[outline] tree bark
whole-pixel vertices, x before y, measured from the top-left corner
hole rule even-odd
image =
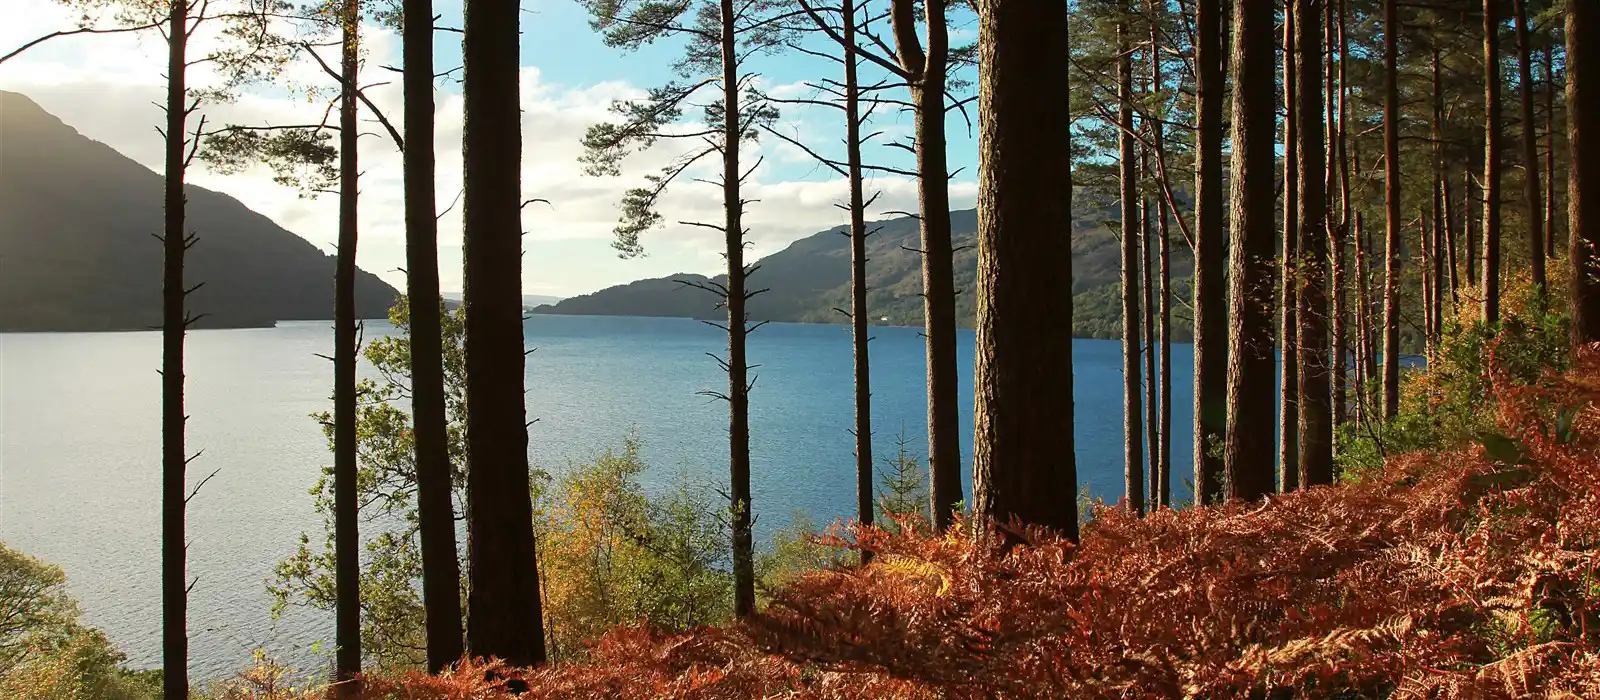
[[[1600,132],[1600,81],[1600,53],[1593,41],[1581,38],[1591,31],[1600,31],[1600,5],[1584,2],[1568,2],[1566,15],[1567,121],[1569,154],[1568,207],[1568,232],[1572,295],[1572,341],[1575,347],[1600,342]]]
[[[357,86],[359,67],[359,3],[355,0],[344,0],[341,10],[342,82],[340,104],[340,182],[335,294],[335,382],[334,443],[336,634],[336,686],[339,697],[354,698],[359,691],[357,677],[361,670],[360,547],[358,516],[356,421],[356,353],[355,284],[358,223],[358,157]]]
[[[979,196],[974,465],[974,509],[977,516],[1047,526],[1077,540],[1076,475],[1074,449],[1071,250],[1062,233],[1072,231],[1068,24],[1067,4],[1048,0],[982,0],[979,13]]]
[[[190,320],[185,309],[184,256],[192,242],[185,230],[186,120],[189,113],[186,86],[186,52],[189,35],[187,0],[171,0],[167,32],[169,54],[166,109],[165,145],[163,261],[162,394],[162,543],[163,697],[167,700],[188,700],[190,692],[188,681],[187,595],[185,521],[187,456],[185,451],[184,368],[184,339]]]
[[[874,483],[872,455],[870,368],[868,343],[870,334],[867,300],[868,292],[865,209],[860,130],[861,125],[857,47],[855,35],[857,18],[855,0],[842,0],[841,9],[844,51],[847,168],[849,189],[851,260],[851,312],[855,394],[855,436],[859,523],[870,526],[874,519]],[[862,549],[859,560],[864,565],[871,561],[871,551]]]
[[[743,261],[744,237],[739,149],[741,139],[740,76],[735,23],[737,15],[734,0],[720,0],[721,53],[724,118],[722,137],[725,253],[728,267],[727,326],[729,338],[727,369],[729,377],[731,509],[735,615],[744,619],[755,613],[753,526],[751,498],[751,464],[749,440],[749,392],[747,351],[746,270]]]
[[[1492,327],[1499,323],[1500,282],[1501,168],[1500,158],[1501,102],[1501,83],[1499,50],[1500,0],[1484,0],[1483,25],[1484,35],[1485,95],[1486,108],[1483,193],[1484,207],[1482,273],[1480,288],[1482,296],[1482,320]]]
[[[532,519],[524,381],[525,365],[521,286],[519,48],[519,7],[512,0],[467,0],[464,17],[463,59],[464,87],[464,277],[468,460],[467,497],[469,572],[467,643],[471,656],[496,656],[515,666],[531,666],[545,662],[542,609]]]
[[[1348,45],[1345,28],[1345,1],[1339,0],[1336,15],[1331,0],[1327,13],[1327,35],[1330,67],[1327,78],[1328,122],[1328,164],[1330,196],[1332,188],[1338,187],[1340,208],[1338,224],[1330,226],[1330,263],[1331,338],[1330,381],[1332,394],[1331,417],[1334,441],[1340,438],[1336,428],[1347,419],[1348,361],[1348,307],[1346,285],[1346,249],[1353,208],[1351,199],[1346,140],[1347,73]],[[1337,43],[1338,66],[1332,66],[1335,43]],[[1333,450],[1338,453],[1340,445],[1335,441]],[[1337,74],[1337,89],[1334,82],[1335,70]]]
[[[1384,0],[1384,62],[1385,82],[1384,115],[1386,206],[1384,305],[1384,324],[1382,397],[1384,419],[1393,418],[1398,412],[1399,398],[1400,310],[1399,303],[1402,212],[1399,143],[1398,37],[1402,29],[1398,14],[1398,0]]]
[[[1537,133],[1534,104],[1535,94],[1532,73],[1532,50],[1527,5],[1529,0],[1514,0],[1514,6],[1519,77],[1521,87],[1522,153],[1524,167],[1523,192],[1532,283],[1540,293],[1547,289],[1545,228]]]
[[[446,410],[435,191],[433,59],[433,0],[404,0],[403,62],[405,135],[404,170],[407,273],[415,457],[428,668],[434,674],[462,658],[464,652],[460,584]]]
[[[1143,341],[1141,358],[1143,362],[1146,446],[1149,456],[1147,467],[1148,490],[1145,495],[1146,506],[1152,510],[1156,502],[1160,439],[1157,377],[1155,316],[1157,312],[1154,298],[1155,278],[1152,259],[1154,246],[1151,210],[1152,202],[1147,198],[1141,198],[1139,204],[1139,229],[1142,303],[1141,314]],[[1154,178],[1153,169],[1149,167],[1149,150],[1144,148],[1141,152],[1140,174],[1142,178]],[[1147,120],[1144,131],[1153,135],[1154,120]]]
[[[1476,199],[1474,195],[1476,184],[1473,173],[1479,169],[1474,161],[1462,175],[1463,203],[1463,246],[1466,252],[1465,267],[1466,278],[1475,286],[1481,283],[1479,272],[1478,255],[1480,247],[1472,209]],[[1481,154],[1482,150],[1479,146],[1476,151]]]
[[[1197,117],[1194,277],[1193,284],[1194,332],[1194,439],[1193,448],[1195,503],[1201,505],[1217,503],[1224,494],[1225,461],[1217,448],[1225,444],[1228,409],[1229,325],[1224,270],[1227,254],[1223,217],[1222,125],[1226,65],[1229,59],[1222,48],[1226,34],[1221,0],[1197,0],[1195,48]]]
[[[1236,0],[1234,4],[1231,75],[1234,86],[1232,116],[1230,296],[1231,308],[1225,448],[1226,483],[1230,499],[1255,500],[1273,491],[1273,436],[1261,427],[1270,424],[1275,400],[1271,375],[1275,364],[1272,313],[1274,303],[1276,178],[1275,173],[1276,120],[1273,57],[1275,49],[1274,0]]]
[[[1459,303],[1460,274],[1458,262],[1456,218],[1451,188],[1448,173],[1441,172],[1439,176],[1444,219],[1444,239],[1449,289],[1452,308],[1454,310]]]
[[[1130,512],[1138,514],[1144,511],[1143,461],[1143,440],[1140,423],[1142,414],[1140,352],[1140,318],[1139,241],[1141,237],[1138,197],[1137,147],[1133,135],[1132,48],[1126,19],[1120,19],[1116,30],[1121,56],[1117,63],[1120,131],[1119,135],[1121,191],[1121,274],[1123,325],[1124,421],[1124,461],[1126,505]]]
[[[1355,246],[1355,263],[1357,272],[1356,289],[1357,300],[1356,309],[1357,344],[1355,358],[1357,377],[1355,384],[1357,421],[1363,423],[1372,417],[1373,409],[1370,387],[1373,371],[1370,350],[1374,343],[1371,337],[1375,329],[1372,323],[1371,271],[1369,263],[1368,246],[1364,226],[1364,215],[1360,212],[1356,212],[1353,235]]]
[[[1442,332],[1443,297],[1445,288],[1444,241],[1449,224],[1444,191],[1445,174],[1442,148],[1445,108],[1440,71],[1441,61],[1441,51],[1435,47],[1432,57],[1433,81],[1433,108],[1431,120],[1434,164],[1431,174],[1433,179],[1432,206],[1433,225],[1430,230],[1432,237],[1429,247],[1430,273],[1429,337],[1430,343],[1438,341]]]
[[[1546,254],[1549,259],[1555,259],[1559,253],[1556,243],[1559,216],[1558,212],[1556,187],[1557,177],[1555,154],[1556,148],[1555,136],[1556,126],[1554,96],[1556,89],[1553,69],[1555,44],[1551,37],[1543,54],[1543,63],[1545,79],[1544,102],[1546,120],[1545,191],[1545,212],[1544,217]]]
[[[1298,91],[1297,134],[1301,146],[1297,149],[1299,190],[1298,209],[1300,243],[1298,333],[1298,393],[1299,481],[1302,487],[1332,484],[1333,459],[1328,358],[1328,295],[1327,177],[1323,105],[1323,24],[1319,0],[1296,0],[1295,14]]]
[[[948,31],[943,3],[926,3],[927,46],[925,52],[917,36],[914,0],[892,0],[891,17],[899,62],[909,78],[915,110],[915,150],[918,176],[927,362],[929,461],[933,522],[940,532],[949,527],[963,497],[960,475],[959,415],[956,372],[955,299],[949,203],[944,100],[948,58]]]
[[[1299,488],[1298,453],[1298,311],[1299,223],[1297,219],[1297,202],[1299,198],[1297,120],[1297,57],[1294,52],[1295,20],[1291,5],[1285,16],[1283,40],[1283,73],[1286,116],[1284,124],[1284,190],[1281,276],[1280,374],[1278,483],[1285,493]]]

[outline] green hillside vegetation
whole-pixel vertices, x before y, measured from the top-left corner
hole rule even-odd
[[[759,261],[760,269],[749,279],[752,288],[769,290],[750,300],[752,320],[817,323],[845,323],[849,296],[849,248],[844,225],[808,236]],[[1081,338],[1120,338],[1118,291],[1119,259],[1116,230],[1105,223],[1115,218],[1114,202],[1082,190],[1074,199],[1078,219],[1071,233],[1075,298],[1074,331]],[[868,240],[869,304],[872,322],[893,325],[921,325],[923,316],[922,287],[918,221],[912,217],[903,217],[869,223],[874,233]],[[534,309],[537,314],[659,316],[711,319],[723,317],[712,295],[694,288],[696,284],[722,283],[726,277],[683,274],[632,282]],[[953,211],[958,324],[971,329],[975,318],[976,246],[976,210]],[[1192,266],[1191,251],[1174,225],[1171,240],[1175,338],[1187,341],[1191,330],[1185,303]]]

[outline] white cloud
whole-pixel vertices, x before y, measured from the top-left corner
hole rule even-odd
[[[680,221],[720,221],[721,189],[692,181],[679,182],[661,202],[665,228],[644,235],[650,256],[640,261],[619,261],[609,246],[620,194],[690,147],[684,143],[662,142],[649,151],[628,158],[621,178],[584,176],[578,164],[584,130],[607,117],[611,101],[641,95],[643,90],[619,80],[587,85],[560,85],[544,80],[537,66],[522,69],[524,197],[549,199],[550,206],[530,205],[525,211],[526,249],[523,286],[532,293],[577,294],[639,278],[681,271],[718,272],[723,244],[720,232],[676,224]],[[153,170],[160,167],[163,148],[155,127],[163,118],[165,44],[158,35],[146,33],[63,38],[48,42],[0,66],[0,88],[22,92],[87,136],[106,143]],[[845,215],[832,205],[845,199],[845,183],[823,168],[796,181],[796,165],[811,161],[803,152],[769,137],[763,145],[768,160],[752,174],[745,197],[754,200],[745,218],[757,257],[775,252],[797,238],[842,223]],[[361,141],[362,196],[360,265],[399,286],[403,283],[404,243],[401,157],[391,140],[363,109],[365,135]],[[265,165],[231,176],[195,169],[192,183],[227,193],[325,250],[332,251],[337,229],[335,196],[324,194],[312,200],[274,183]],[[272,85],[255,89],[230,103],[202,106],[208,125],[316,123],[323,118],[327,96],[309,96],[284,87],[328,84],[321,67],[301,60]],[[457,198],[461,185],[461,97],[452,84],[437,95],[437,200],[441,211]],[[401,87],[394,75],[381,67],[400,65],[398,37],[389,29],[366,27],[363,84],[387,83],[369,89],[368,95],[403,132]],[[52,0],[14,0],[0,29],[0,49],[6,50],[48,32],[74,26],[76,17]],[[447,290],[460,288],[460,203],[440,219],[442,281]],[[782,128],[811,141],[836,141],[832,110],[791,110]],[[884,191],[871,215],[916,207],[915,186],[904,179],[880,177],[871,186]],[[972,201],[971,185],[957,182],[951,196],[959,207]],[[713,178],[721,167],[710,161],[690,174]],[[196,37],[196,54],[204,52],[214,36]],[[804,88],[784,84],[773,89],[788,95]],[[747,162],[754,164],[758,149],[747,149]],[[207,77],[200,71],[193,81],[203,85]]]

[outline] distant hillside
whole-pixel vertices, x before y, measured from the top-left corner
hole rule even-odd
[[[86,138],[21,94],[0,91],[0,290],[0,331],[78,331],[147,329],[161,324],[162,246],[150,235],[163,231],[163,177],[101,143]],[[188,298],[191,312],[204,315],[197,328],[267,326],[282,320],[328,319],[332,317],[334,258],[229,196],[189,185],[186,228],[199,238],[187,256],[186,283],[203,285]],[[398,292],[375,276],[362,271],[356,280],[357,312],[362,318],[384,318]]]
[[[833,309],[848,307],[850,263],[845,226],[810,235],[761,260],[750,287],[770,290],[751,299],[749,310],[753,320],[844,323],[845,317]],[[1078,219],[1073,230],[1074,332],[1081,337],[1120,337],[1120,307],[1117,296],[1120,264],[1118,237],[1103,223],[1118,216],[1111,205],[1081,192],[1074,198]],[[899,218],[868,224],[878,231],[868,239],[869,307],[874,324],[920,325],[923,319],[918,224],[914,218]],[[617,286],[535,309],[538,314],[665,316],[700,318],[720,318],[713,294],[682,284],[686,281],[708,281],[703,275],[681,274]],[[974,323],[976,264],[976,211],[953,211],[958,324],[970,328]],[[1174,294],[1186,299],[1193,258],[1174,226],[1171,247]],[[1174,303],[1174,336],[1188,339],[1187,310]]]
[[[523,294],[522,298],[523,306],[530,309],[538,306],[558,303],[564,298],[556,296]],[[457,308],[462,304],[463,295],[458,292],[447,292],[442,294],[445,306],[449,309]]]

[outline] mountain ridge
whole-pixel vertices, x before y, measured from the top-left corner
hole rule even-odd
[[[164,229],[162,176],[103,143],[88,138],[20,93],[0,91],[0,270],[0,331],[108,331],[147,330],[161,326],[162,249],[151,235]],[[264,327],[280,321],[329,319],[333,311],[334,258],[231,196],[186,184],[186,228],[198,238],[186,257],[185,283],[199,286],[189,298],[188,307],[197,318],[194,328]],[[399,291],[363,269],[356,279],[358,317],[383,319]]]
[[[848,309],[850,265],[847,226],[838,226],[799,239],[758,261],[760,269],[749,278],[751,288],[768,290],[750,299],[748,306],[751,321],[846,323],[848,318],[840,309]],[[1080,338],[1120,338],[1120,253],[1118,236],[1107,223],[1115,218],[1114,203],[1083,189],[1075,195],[1076,217],[1071,234],[1073,248],[1074,334]],[[868,255],[868,309],[875,324],[921,326],[923,316],[918,220],[912,216],[869,222]],[[560,315],[659,316],[710,319],[723,318],[715,295],[693,287],[697,284],[723,283],[727,276],[682,273],[614,286],[533,309],[534,313]],[[976,245],[976,209],[951,211],[956,277],[958,326],[971,329],[975,321]],[[1189,340],[1192,332],[1182,300],[1187,298],[1193,256],[1175,230],[1170,241],[1174,340]]]

